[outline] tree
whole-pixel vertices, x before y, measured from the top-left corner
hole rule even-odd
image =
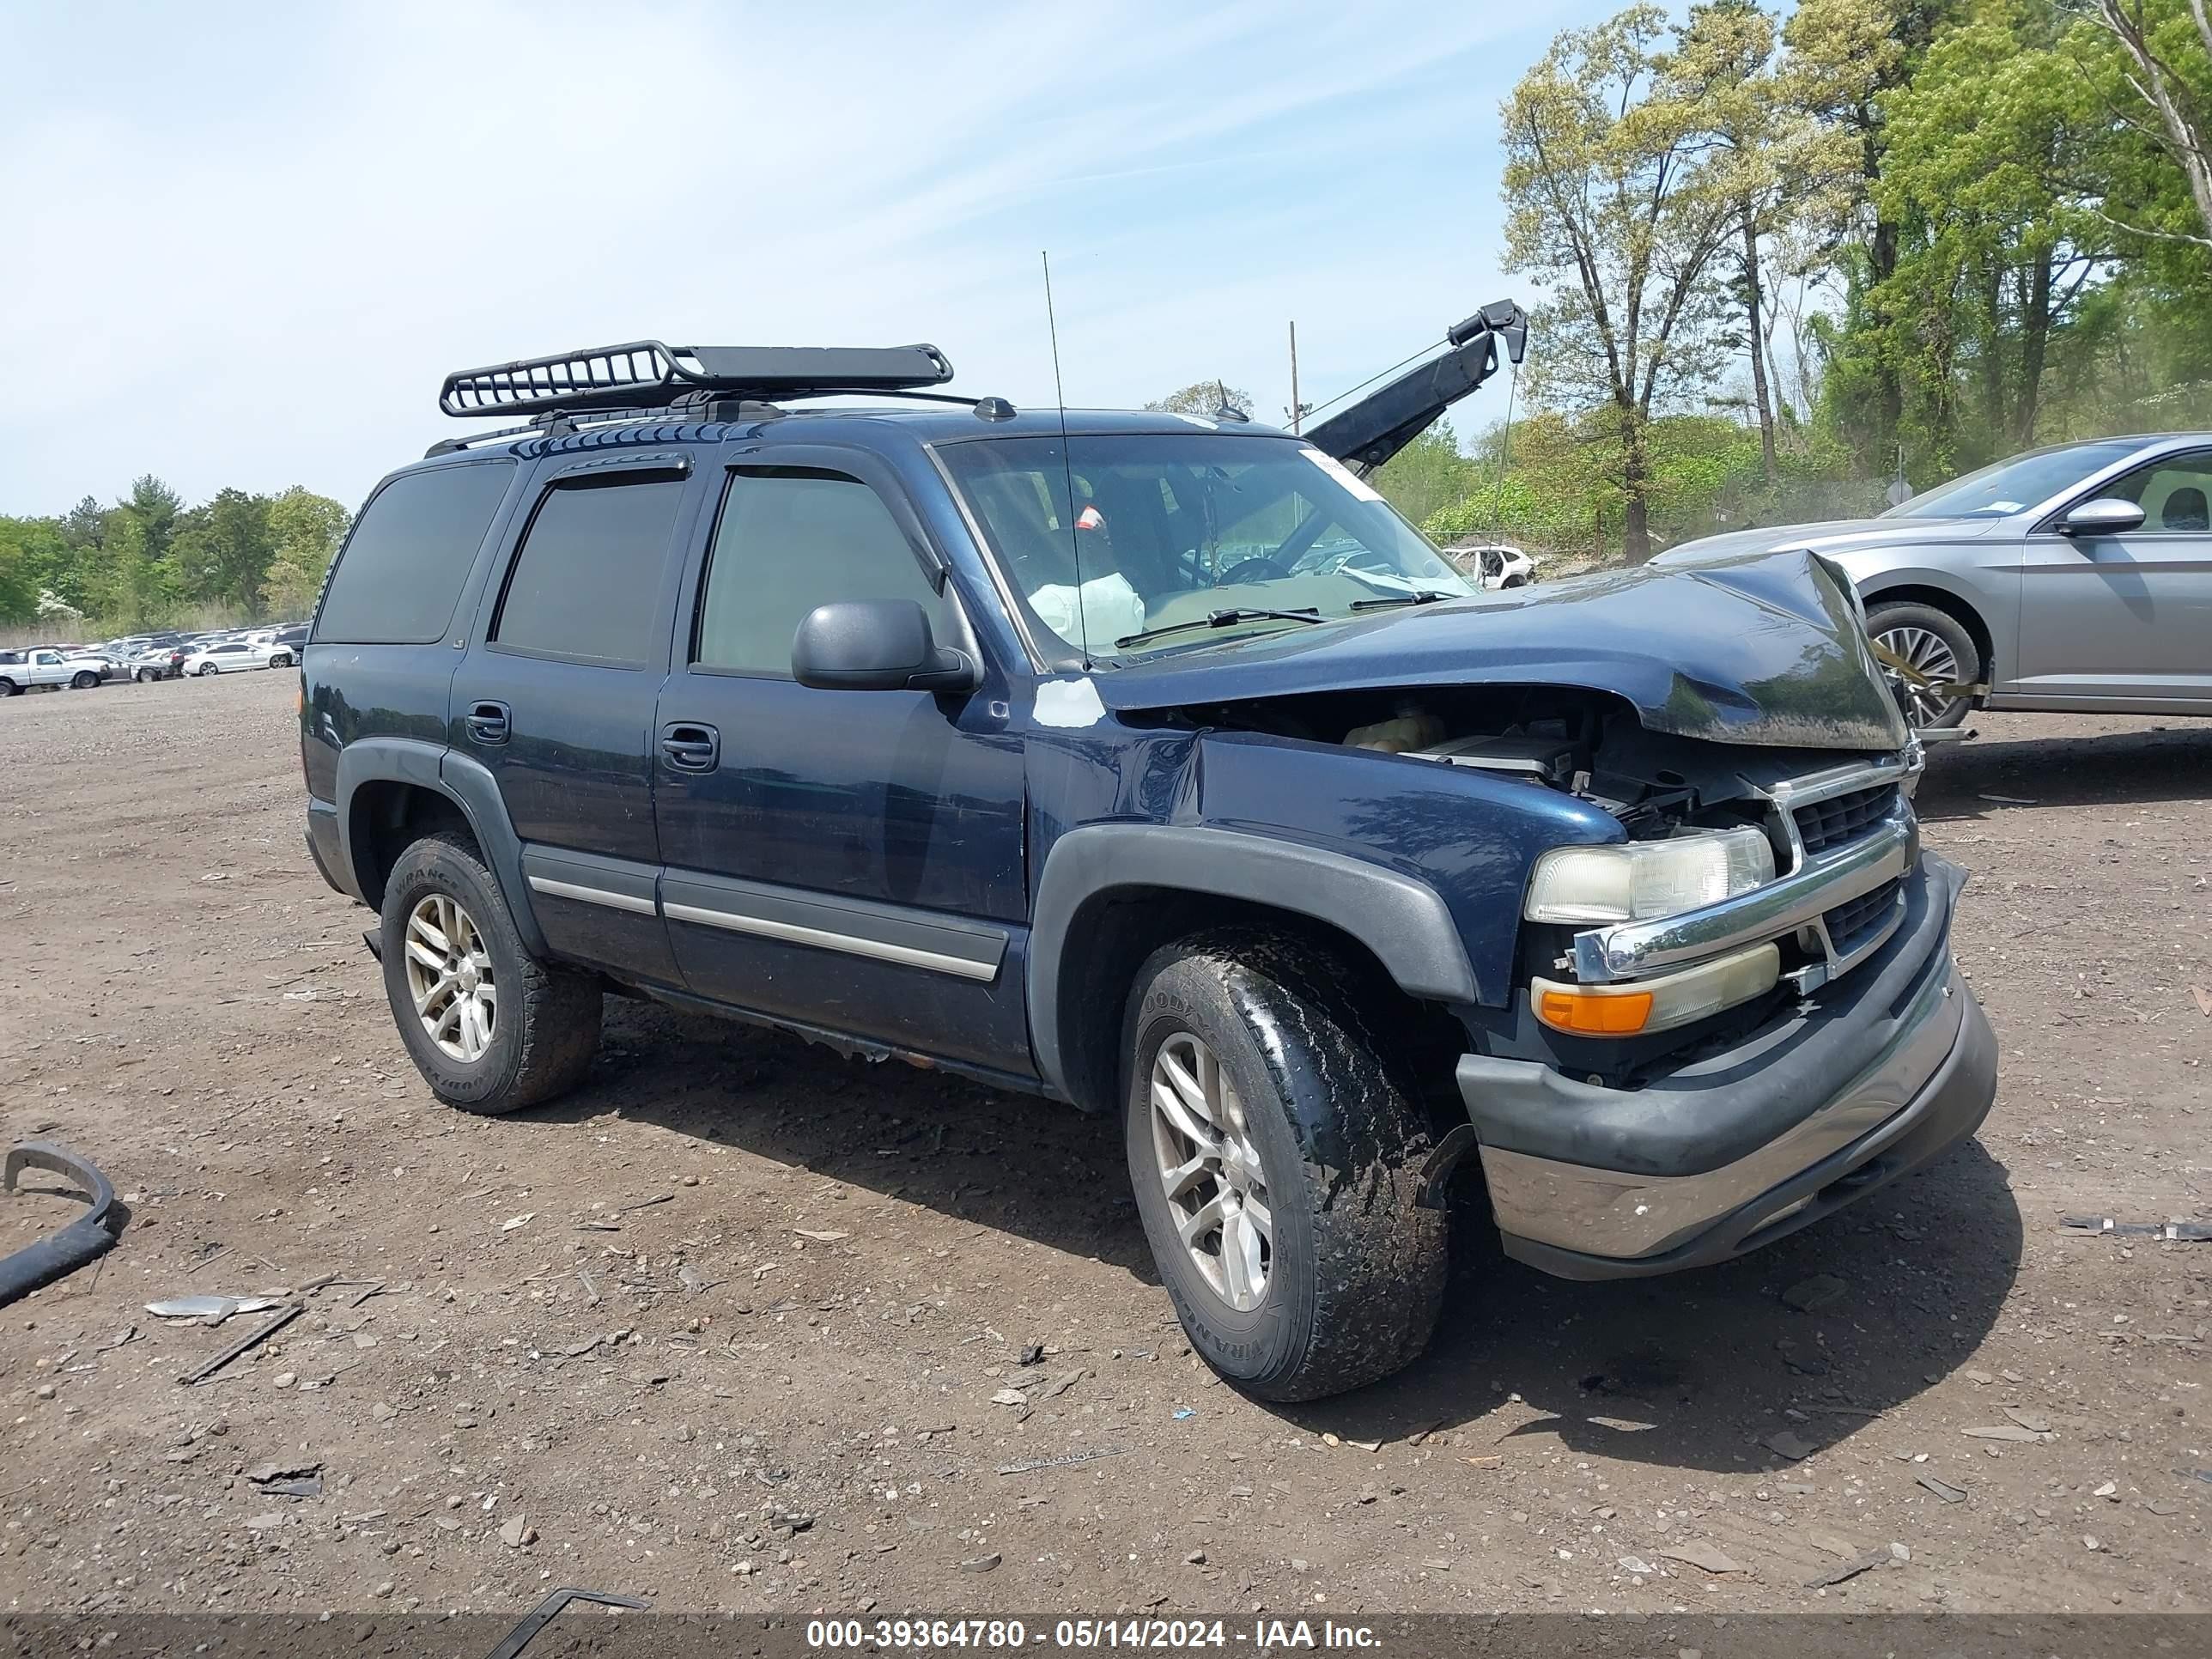
[[[1600,401],[1624,497],[1624,545],[1632,562],[1649,558],[1651,464],[1647,437],[1654,410],[1710,377],[1722,349],[1713,327],[1723,300],[1714,277],[1714,262],[1739,213],[1711,163],[1696,84],[1679,78],[1662,48],[1669,33],[1664,11],[1640,4],[1589,30],[1564,32],[1504,104],[1508,270],[1534,272],[1552,286],[1552,298],[1536,317],[1545,347],[1532,388],[1539,397]]]
[[[1876,294],[1896,273],[1905,228],[1893,211],[1873,200],[1888,156],[1884,95],[1908,82],[1921,52],[1957,6],[1956,0],[1802,0],[1783,31],[1790,58],[1785,71],[1796,103],[1829,127],[1856,158],[1848,189],[1839,192],[1835,239],[1851,235],[1858,243],[1857,256],[1844,262],[1847,273],[1860,284],[1854,301],[1866,331],[1876,334],[1909,325],[1891,310],[1888,293]],[[1863,421],[1862,460],[1887,466],[1904,413],[1904,380],[1893,362],[1881,357],[1847,367],[1842,386],[1863,385],[1872,409]]]
[[[2173,230],[2112,222],[2143,236],[2171,238],[2212,249],[2212,15],[2206,0],[2185,0],[2188,15],[2183,16],[2183,0],[2093,0],[2088,15],[2124,53],[2126,84],[2138,102],[2122,117],[2160,147],[2185,178],[2197,214],[2194,229]]]
[[[157,476],[148,473],[135,479],[131,493],[119,505],[136,518],[143,536],[143,556],[151,563],[164,558],[174,532],[176,520],[185,507],[181,496]]]
[[[1250,394],[1238,388],[1228,387],[1217,379],[1195,381],[1144,406],[1150,410],[1194,416],[1210,419],[1223,405],[1249,412],[1255,405]]]
[[[1436,512],[1467,495],[1474,486],[1478,475],[1477,464],[1462,453],[1449,422],[1441,421],[1413,440],[1375,472],[1370,482],[1401,514],[1416,525],[1424,523]]]
[[[2054,337],[2071,325],[2082,293],[2108,264],[2110,231],[2094,208],[2103,187],[2095,165],[2106,122],[2077,65],[2058,50],[2050,9],[2035,0],[1987,0],[1971,21],[1946,29],[1931,43],[1910,83],[1885,97],[1887,164],[1875,199],[1907,228],[1893,275],[1876,291],[1891,313],[1917,319],[1911,331],[1893,331],[1883,343],[1889,362],[1919,386],[1937,416],[1928,422],[1929,446],[1943,465],[1974,462],[2031,446],[2036,439],[2044,378]]]
[[[0,518],[0,623],[27,623],[36,621],[41,586],[36,554],[28,543],[44,521]]]
[[[1778,480],[1776,392],[1779,380],[1770,358],[1777,314],[1769,299],[1767,245],[1805,220],[1835,216],[1835,182],[1850,167],[1840,134],[1824,129],[1797,102],[1774,62],[1778,37],[1774,21],[1752,0],[1711,0],[1692,9],[1671,66],[1672,76],[1701,105],[1715,174],[1712,189],[1734,205],[1734,246],[1728,254],[1729,296],[1743,315],[1741,345],[1747,356],[1765,481]]]
[[[210,501],[179,516],[169,560],[186,599],[228,605],[250,615],[259,613],[261,586],[274,552],[269,525],[269,500],[228,487]]]
[[[275,496],[268,507],[268,530],[275,549],[260,588],[261,599],[270,614],[292,619],[305,617],[313,605],[329,567],[351,519],[342,504],[296,485]]]

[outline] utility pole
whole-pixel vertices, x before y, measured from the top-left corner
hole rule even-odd
[[[1303,412],[1299,394],[1296,325],[1294,319],[1289,323],[1289,335],[1291,428],[1294,434],[1300,433]]]

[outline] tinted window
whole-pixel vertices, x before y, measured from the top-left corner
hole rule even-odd
[[[619,665],[638,666],[660,653],[656,636],[661,574],[676,514],[686,485],[680,480],[556,488],[538,507],[511,574],[492,638],[510,648]]]
[[[2212,527],[2212,453],[2195,453],[2164,458],[2099,491],[2100,496],[2134,501],[2145,508],[2145,531],[2202,534]]]
[[[318,615],[316,640],[351,643],[429,643],[443,636],[472,562],[511,481],[513,463],[501,461],[443,467],[402,475],[386,484],[368,503],[345,546]]]
[[[736,474],[732,480],[710,558],[693,658],[696,665],[758,675],[790,676],[793,637],[803,617],[819,605],[848,599],[911,599],[924,605],[941,638],[940,601],[908,542],[881,498],[867,484],[830,472],[781,472]]]

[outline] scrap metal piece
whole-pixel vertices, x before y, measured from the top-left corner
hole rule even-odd
[[[2108,1217],[2067,1215],[2061,1218],[2062,1231],[2118,1237],[2153,1238],[2172,1242],[2212,1243],[2212,1225],[2175,1218],[2156,1223],[2123,1223]]]
[[[1112,1447],[1091,1449],[1049,1456],[1024,1460],[997,1467],[997,1473],[1002,1475],[1012,1475],[1077,1465],[1127,1454],[1127,1448]]]
[[[218,1324],[235,1314],[266,1311],[283,1305],[282,1298],[268,1297],[236,1297],[216,1294],[196,1294],[167,1298],[145,1304],[146,1311],[163,1318],[204,1320],[210,1324]]]
[[[649,1601],[584,1588],[565,1587],[555,1589],[533,1607],[488,1655],[486,1659],[514,1659],[569,1602],[580,1601],[621,1608],[643,1610],[650,1608]]]
[[[87,1212],[58,1232],[38,1240],[0,1261],[0,1306],[4,1306],[89,1264],[114,1246],[128,1220],[128,1212],[117,1206],[110,1182],[89,1161],[58,1143],[24,1140],[7,1151],[0,1185],[11,1196],[16,1193],[19,1174],[27,1168],[40,1169],[67,1177],[83,1189],[88,1203]]]
[[[290,1304],[279,1308],[264,1324],[248,1334],[198,1369],[179,1377],[179,1384],[194,1385],[203,1382],[218,1370],[264,1340],[307,1310],[303,1304]]]

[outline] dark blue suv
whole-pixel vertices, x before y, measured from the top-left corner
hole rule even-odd
[[[1486,592],[1438,555],[1364,479],[1522,339],[1510,305],[1470,318],[1443,351],[1302,437],[1220,416],[1030,410],[938,392],[951,370],[935,349],[672,349],[651,342],[454,374],[447,410],[530,417],[489,437],[446,441],[377,487],[332,571],[302,661],[308,846],[331,884],[381,913],[372,938],[403,1042],[441,1099],[484,1114],[545,1101],[586,1075],[608,989],[778,1026],[869,1057],[905,1056],[1121,1117],[1138,1205],[1164,1280],[1198,1352],[1255,1395],[1307,1399],[1385,1376],[1422,1350],[1441,1304],[1451,1176],[1477,1169],[1508,1251],[1570,1278],[1648,1274],[1724,1259],[1808,1224],[1971,1134],[1995,1092],[1995,1040],[1948,951],[1959,872],[1920,850],[1911,800],[1922,757],[1870,655],[1851,586],[1807,552]]]

